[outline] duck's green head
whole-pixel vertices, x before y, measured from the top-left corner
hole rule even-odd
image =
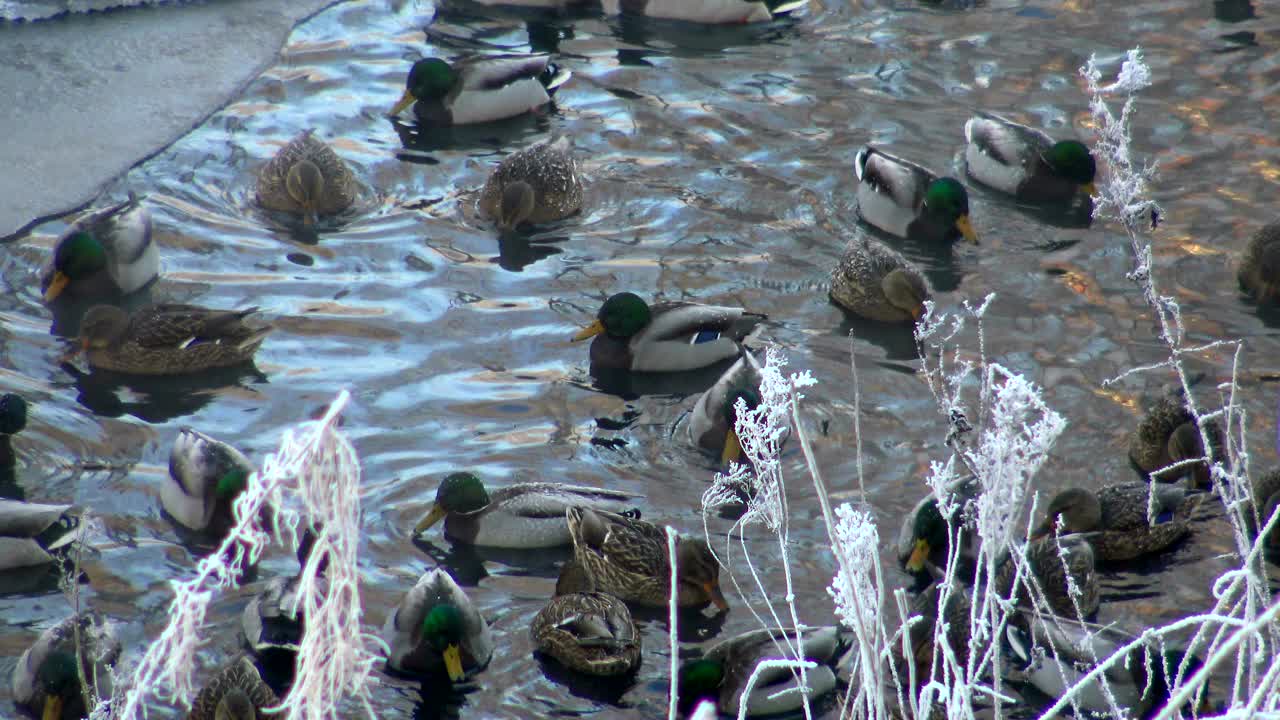
[[[622,339],[630,338],[641,331],[651,320],[651,310],[645,301],[634,293],[625,292],[616,294],[607,299],[598,312],[596,321],[580,331],[573,337],[574,341],[585,340],[603,332],[612,337]]]
[[[53,262],[53,275],[44,291],[44,302],[51,302],[59,296],[69,284],[103,270],[107,264],[106,250],[101,243],[88,232],[78,231],[69,236],[58,245]]]
[[[286,176],[286,190],[290,197],[302,208],[304,225],[310,226],[317,222],[317,209],[320,199],[324,192],[324,177],[318,166],[308,160],[301,160],[291,166]]]
[[[244,690],[237,687],[232,687],[219,698],[214,714],[214,720],[256,720],[257,712],[251,700]]]
[[[742,399],[745,403],[748,410],[753,410],[760,405],[761,399],[757,390],[750,387],[741,387],[734,389],[726,395],[725,403],[721,410],[722,416],[726,422],[728,428],[721,458],[722,464],[727,465],[740,459],[742,452],[741,444],[735,429],[737,416],[736,406],[738,399]]]
[[[463,624],[461,611],[452,603],[442,603],[434,606],[424,615],[421,627],[423,639],[435,650],[441,654],[451,681],[458,682],[464,679],[465,675],[462,664],[460,648],[463,637]]]
[[[1056,143],[1045,152],[1044,159],[1056,174],[1083,187],[1088,194],[1093,195],[1096,189],[1094,185],[1097,170],[1095,159],[1088,147],[1076,140],[1064,140]]]
[[[953,226],[968,241],[974,244],[979,243],[969,219],[969,208],[967,192],[962,184],[950,177],[942,177],[934,180],[926,188],[923,211],[943,226]]]
[[[225,500],[232,500],[244,490],[247,484],[248,474],[243,468],[233,467],[216,480],[215,493],[218,498]]]
[[[930,499],[917,512],[913,521],[913,547],[904,567],[910,572],[917,573],[924,570],[926,562],[935,550],[948,547],[947,524],[940,511],[936,499]]]
[[[923,315],[925,310],[924,303],[929,297],[928,290],[920,276],[899,268],[888,273],[882,278],[881,287],[888,302],[895,307],[910,314],[913,320],[918,321]]]
[[[458,79],[457,71],[447,62],[438,58],[425,58],[414,63],[406,81],[406,90],[400,99],[391,110],[390,115],[395,116],[418,100],[435,100],[447,96],[452,90]]]
[[[490,504],[490,498],[481,480],[472,472],[456,472],[445,477],[438,488],[435,501],[427,515],[415,528],[415,535],[423,532],[451,513],[468,513],[480,510]]]
[[[60,720],[64,703],[80,696],[80,688],[75,656],[69,652],[57,650],[49,653],[37,670],[37,678],[46,690],[45,702],[42,711],[42,720]]]
[[[23,430],[26,426],[28,406],[24,398],[16,394],[6,393],[0,397],[0,435],[13,435]]]
[[[692,705],[703,699],[716,702],[725,679],[725,666],[718,660],[707,658],[700,658],[682,663],[678,675],[678,691],[682,704]]]

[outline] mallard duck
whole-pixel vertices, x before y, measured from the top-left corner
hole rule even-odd
[[[16,456],[13,451],[10,438],[25,429],[27,421],[28,405],[25,399],[15,393],[6,393],[0,396],[0,468],[11,468],[16,462]]]
[[[295,654],[299,651],[305,624],[303,609],[297,602],[300,578],[296,575],[271,578],[260,593],[254,595],[241,614],[241,627],[247,647],[260,659],[274,661],[278,653]],[[297,553],[300,565],[305,567],[315,538],[310,528],[304,531]],[[319,559],[317,571],[319,575],[317,580],[321,588],[327,590],[327,582],[323,574],[327,566],[327,556]]]
[[[747,632],[716,643],[700,658],[683,662],[678,673],[678,692],[683,705],[706,699],[714,701],[721,713],[740,717],[740,707],[745,701],[747,718],[799,712],[805,701],[797,685],[798,670],[776,668],[762,669],[749,695],[744,695],[748,681],[763,660],[794,658],[791,652],[798,645],[800,657],[818,664],[805,672],[810,702],[836,688],[836,675],[833,668],[841,661],[851,642],[839,628],[831,626],[805,628],[798,633],[792,629],[761,629]]]
[[[949,242],[960,236],[977,245],[978,238],[970,223],[968,197],[964,186],[952,178],[938,176],[921,166],[871,147],[865,147],[856,154],[854,165],[859,184],[856,193],[859,215],[867,223],[889,234],[900,238],[924,242]]]
[[[639,666],[641,655],[641,639],[626,604],[610,594],[595,592],[578,592],[553,597],[535,617],[530,631],[536,649],[574,670],[591,675],[614,676],[630,673]]]
[[[131,194],[127,201],[95,212],[74,224],[59,240],[54,249],[52,260],[42,273],[41,286],[45,302],[51,302],[64,295],[81,299],[110,299],[137,291],[156,279],[160,270],[159,253],[152,239],[152,221],[149,213],[138,197]]]
[[[182,427],[174,440],[169,459],[169,475],[161,485],[161,502],[165,511],[182,526],[197,531],[208,531],[221,534],[234,525],[232,504],[245,487],[254,467],[247,457],[230,445],[188,427]]]
[[[197,695],[187,716],[187,720],[268,720],[279,715],[265,712],[267,708],[274,708],[280,701],[276,694],[265,682],[251,660],[246,655],[239,655],[220,668]]]
[[[1041,537],[1051,533],[1058,518],[1062,519],[1064,533],[1078,533],[1088,540],[1100,560],[1108,562],[1123,561],[1162,551],[1189,534],[1189,517],[1203,498],[1204,494],[1191,494],[1181,487],[1133,482],[1109,485],[1095,491],[1079,488],[1064,489],[1055,496],[1047,508],[1045,518],[1033,532],[1033,537]],[[1155,522],[1148,521],[1148,493],[1154,493]]]
[[[918,574],[926,571],[926,561],[941,568],[946,567],[949,545],[948,526],[940,511],[937,501],[931,492],[920,500],[904,518],[897,538],[897,556],[900,566],[909,572]],[[976,537],[971,519],[973,515],[967,508],[969,502],[977,498],[982,488],[974,476],[952,483],[947,489],[959,507],[955,521],[961,540],[959,559],[964,563],[972,566]]]
[[[99,701],[110,698],[112,690],[112,668],[120,656],[121,646],[110,623],[96,612],[85,612],[67,618],[43,631],[33,645],[22,653],[13,671],[12,682],[13,700],[19,707],[44,720],[73,720],[88,716],[80,681],[81,672],[92,688],[95,699]],[[81,670],[77,671],[77,623],[79,644]]]
[[[724,372],[714,385],[700,396],[693,409],[688,426],[689,440],[697,446],[718,456],[722,464],[727,465],[740,459],[742,451],[735,429],[737,415],[736,400],[743,399],[749,411],[757,408],[761,401],[759,392],[762,376],[760,365],[752,353],[745,348],[737,361]]]
[[[610,593],[625,601],[647,606],[667,607],[670,594],[670,568],[665,531],[653,524],[610,512],[581,507],[567,509],[566,515],[574,546],[575,559],[595,590]],[[705,541],[681,536],[677,543],[678,606],[697,609],[713,602],[721,611],[729,609],[719,585],[719,564]]]
[[[430,675],[445,671],[452,682],[461,682],[469,672],[481,669],[487,665],[493,653],[493,639],[488,625],[467,596],[445,570],[437,568],[425,573],[406,595],[395,612],[388,617],[383,629],[383,639],[389,648],[388,666],[399,672],[418,675]]]
[[[807,5],[808,0],[769,0],[765,1],[745,0],[603,0],[604,11],[609,14],[633,14],[656,18],[713,24],[764,22]]]
[[[1076,140],[1055,141],[1043,132],[990,113],[980,112],[965,123],[966,146],[965,157],[968,174],[977,181],[1027,202],[1070,202],[1081,189],[1088,195],[1095,194],[1096,161],[1088,147]]]
[[[912,653],[912,660],[917,685],[922,685],[932,674],[936,649],[934,640],[935,630],[941,622],[945,624],[943,640],[955,655],[961,665],[967,664],[971,648],[971,627],[970,618],[972,611],[971,590],[958,586],[948,592],[945,608],[941,605],[942,588],[940,580],[936,580],[914,598],[910,606],[910,618],[920,617],[907,628],[908,644]],[[901,654],[903,648],[894,642],[894,661],[903,680],[907,680],[909,668]],[[936,567],[930,566],[930,570],[936,571]]]
[[[562,136],[554,140],[538,144],[507,156],[490,174],[482,190],[478,203],[481,212],[496,220],[500,230],[513,232],[521,223],[540,224],[551,222],[570,216],[580,210],[583,198],[583,185],[576,162],[571,153],[569,136]]]
[[[1156,472],[1174,463],[1204,457],[1204,448],[1195,420],[1179,397],[1163,396],[1155,401],[1130,437],[1129,456],[1134,465],[1149,476],[1164,481],[1175,481],[1189,473],[1192,488],[1207,489],[1211,486],[1210,470],[1203,462],[1167,472]],[[1215,457],[1223,457],[1218,450],[1220,443],[1220,431],[1216,423],[1210,423],[1207,427]]]
[[[1250,532],[1255,536],[1260,529],[1265,526],[1271,516],[1280,506],[1280,469],[1274,469],[1255,480],[1252,486],[1252,495],[1257,515],[1256,522],[1251,513],[1246,513],[1247,523],[1250,527]],[[1280,552],[1280,522],[1275,526],[1264,541],[1267,549],[1273,553]]]
[[[425,517],[414,529],[414,535],[421,534],[444,518],[444,534],[455,542],[500,548],[531,549],[567,546],[572,542],[564,511],[573,506],[585,506],[622,513],[639,514],[633,504],[638,495],[622,491],[554,483],[531,482],[514,484],[497,490],[491,495],[477,476],[468,472],[457,472],[445,477],[438,488],[435,501]]]
[[[1103,661],[1134,640],[1134,636],[1112,627],[1025,612],[1022,620],[1006,625],[1006,649],[1014,666],[1008,678],[1015,682],[1032,686],[1055,701]],[[1187,664],[1181,675],[1184,682],[1202,666],[1200,659],[1181,650],[1170,648],[1161,651],[1154,642],[1137,646],[1129,651],[1126,659],[1111,665],[1101,676],[1115,701],[1114,707],[1098,679],[1092,680],[1074,693],[1078,710],[1097,716],[1149,717],[1153,710],[1164,707],[1170,697],[1170,679],[1177,676],[1181,665]],[[1201,699],[1207,697],[1207,688]]]
[[[1095,551],[1082,535],[1064,534],[1058,538],[1046,537],[1029,542],[1026,551],[1028,569],[1049,608],[1054,614],[1066,617],[1077,617],[1077,606],[1081,617],[1094,616],[1100,607],[1100,595],[1095,566]],[[1012,558],[1007,558],[996,570],[995,586],[1002,597],[1013,597],[1021,607],[1032,607],[1032,594],[1025,580],[1015,595],[1013,586],[1017,570]],[[1073,599],[1070,588],[1074,584],[1079,594]]]
[[[489,122],[517,116],[551,102],[553,93],[570,78],[572,73],[552,63],[548,54],[524,55],[511,54],[468,57],[451,63],[439,58],[425,58],[414,63],[407,78],[405,92],[389,113],[394,117],[413,103],[416,118],[423,123],[433,125],[459,125]]]
[[[144,307],[129,315],[116,306],[98,305],[89,309],[82,320],[79,341],[92,367],[117,372],[142,375],[169,375],[191,373],[250,362],[271,328],[253,328],[242,321],[259,309],[255,307],[232,311],[217,310],[189,305],[163,304]]]
[[[1257,304],[1280,301],[1280,219],[1262,227],[1250,238],[1239,264],[1237,276],[1241,289],[1250,294]]]
[[[72,544],[80,539],[80,519],[69,513],[71,505],[42,504],[0,499],[0,571],[47,564],[57,561],[56,555],[68,549]]]
[[[737,356],[742,352],[741,343],[765,317],[739,308],[678,302],[663,302],[651,306],[633,292],[617,293],[607,299],[598,311],[596,320],[573,337],[574,342],[594,338],[590,350],[591,367],[601,369],[658,372],[676,372],[700,369]]]
[[[264,208],[302,216],[305,225],[314,225],[319,216],[336,214],[348,208],[355,199],[357,187],[355,177],[346,163],[323,141],[314,137],[313,130],[308,129],[300,133],[278,151],[259,173],[257,187],[257,202]]]
[[[893,323],[912,323],[920,319],[925,309],[924,302],[930,298],[929,290],[921,271],[899,253],[864,236],[858,236],[849,241],[839,262],[832,272],[829,298],[847,311],[871,320]]]

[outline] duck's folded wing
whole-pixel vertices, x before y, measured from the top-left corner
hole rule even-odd
[[[969,141],[990,157],[1005,165],[1014,166],[1022,165],[1025,157],[1029,157],[1046,149],[1051,143],[1048,136],[1035,129],[990,114],[983,114],[971,119],[966,125],[966,135]]]
[[[633,493],[583,486],[561,485],[550,483],[526,483],[495,491],[492,500],[494,504],[498,504],[507,512],[524,517],[545,518],[564,518],[567,508],[575,506],[583,506],[618,512],[629,509],[632,501],[640,496]]]
[[[55,523],[70,509],[71,505],[58,505],[31,503],[9,500],[0,500],[0,535],[4,536],[29,538],[38,535]]]
[[[547,67],[549,55],[504,55],[476,57],[460,63],[463,80],[461,89],[475,91],[496,90],[522,79],[536,77]]]
[[[934,175],[922,167],[878,151],[872,151],[867,154],[861,177],[863,182],[872,185],[881,193],[887,195],[900,207],[915,208],[922,204],[924,189],[935,179]]]

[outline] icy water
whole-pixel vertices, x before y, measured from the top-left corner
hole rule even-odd
[[[688,445],[681,420],[712,375],[657,387],[596,388],[587,370],[587,348],[567,340],[613,292],[741,305],[771,317],[764,335],[822,383],[804,402],[818,460],[839,499],[856,497],[849,332],[858,362],[868,491],[881,523],[890,582],[903,583],[888,546],[931,461],[945,460],[945,425],[925,387],[909,332],[850,321],[826,300],[826,274],[856,230],[851,162],[867,141],[940,170],[959,169],[963,122],[975,108],[1002,112],[1061,137],[1091,138],[1077,68],[1094,52],[1113,73],[1126,48],[1142,45],[1156,82],[1139,104],[1134,151],[1162,168],[1154,192],[1167,211],[1156,236],[1157,279],[1179,298],[1193,339],[1245,338],[1242,384],[1255,471],[1273,465],[1279,315],[1260,315],[1236,291],[1233,264],[1251,231],[1270,218],[1280,176],[1273,123],[1278,107],[1277,21],[1265,5],[1245,1],[912,3],[816,1],[792,18],[758,26],[712,29],[582,14],[541,20],[471,6],[439,13],[428,4],[356,0],[337,4],[296,29],[274,65],[207,122],[106,189],[113,200],[132,190],[149,196],[166,270],[151,297],[218,307],[259,305],[278,328],[258,354],[257,372],[129,386],[59,367],[68,327],[40,303],[37,272],[66,222],[51,222],[6,245],[0,387],[31,399],[32,422],[14,444],[21,460],[6,494],[80,505],[95,518],[82,600],[115,619],[133,650],[165,624],[170,580],[187,576],[200,556],[159,512],[158,490],[176,430],[189,424],[261,457],[275,448],[282,432],[348,388],[354,396],[344,418],[364,468],[363,594],[368,628],[376,629],[421,572],[442,563],[459,579],[493,624],[499,650],[473,693],[423,703],[417,684],[384,676],[373,694],[382,717],[658,716],[665,712],[668,652],[664,619],[643,617],[644,661],[635,684],[613,687],[571,681],[532,658],[528,623],[551,593],[561,554],[491,554],[451,545],[436,532],[416,545],[409,534],[447,471],[472,467],[494,485],[519,479],[561,480],[641,492],[646,518],[694,533],[713,463]],[[1151,315],[1131,281],[1128,242],[1114,224],[1052,225],[969,183],[980,247],[960,246],[948,256],[907,248],[925,266],[942,310],[996,293],[985,327],[990,357],[1036,380],[1070,426],[1037,481],[1040,490],[1134,479],[1124,449],[1143,400],[1172,378],[1152,372],[1104,389],[1100,381],[1163,356]],[[386,116],[412,61],[422,55],[553,50],[574,75],[551,111],[503,124],[407,138]],[[559,132],[572,135],[591,186],[583,214],[521,240],[500,242],[472,205],[489,169],[502,155]],[[1142,568],[1105,572],[1101,618],[1135,630],[1205,608],[1232,543],[1220,509],[1204,509],[1190,541]],[[365,182],[357,209],[312,237],[300,237],[252,204],[254,172],[282,143],[307,126],[332,143]],[[789,447],[794,575],[805,622],[834,620],[826,592],[833,568],[813,490],[803,482],[799,447]],[[0,677],[7,678],[20,651],[69,608],[51,582],[0,589]],[[277,549],[262,565],[255,583],[214,603],[202,660],[212,666],[238,648],[237,618],[249,595],[271,576],[295,570],[293,556]],[[733,612],[682,626],[682,648],[755,626],[742,598],[730,596]],[[755,529],[746,540],[770,587],[782,585],[775,544]],[[1228,373],[1221,357],[1200,362],[1207,389]],[[0,683],[0,717],[13,715],[7,680]]]

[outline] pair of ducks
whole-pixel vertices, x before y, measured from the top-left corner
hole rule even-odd
[[[990,113],[979,113],[966,122],[965,170],[974,180],[1026,203],[1068,205],[1081,193],[1093,194],[1097,163],[1088,148],[1077,140],[1054,141],[1043,132]],[[940,177],[919,165],[868,146],[857,154],[854,165],[859,184],[856,193],[859,216],[868,224],[896,238],[925,243],[947,243],[961,236],[974,244],[978,240],[970,222],[968,196],[964,186],[951,177]],[[831,276],[830,299],[855,315],[879,322],[898,323],[919,321],[930,293],[920,269],[899,253],[862,235],[850,241]]]

